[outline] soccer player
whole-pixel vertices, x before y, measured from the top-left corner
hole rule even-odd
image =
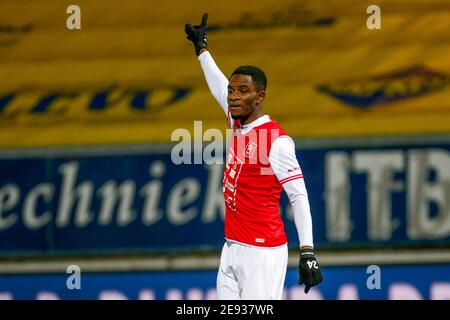
[[[311,215],[308,197],[301,168],[296,158],[294,142],[284,131],[277,122],[264,113],[262,104],[265,98],[266,76],[262,70],[253,66],[242,66],[237,68],[228,80],[221,72],[207,49],[206,28],[208,14],[204,14],[200,25],[185,24],[185,31],[189,40],[193,42],[196,54],[211,92],[227,115],[228,124],[233,130],[233,137],[227,155],[223,181],[223,190],[226,208],[225,223],[225,243],[222,250],[217,279],[217,291],[218,299],[281,299],[283,291],[288,259],[287,239],[279,210],[279,204],[282,188],[286,192],[292,207],[300,244],[299,284],[305,284],[305,294],[312,287],[322,282],[323,277],[314,253]]]

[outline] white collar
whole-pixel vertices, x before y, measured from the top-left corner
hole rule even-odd
[[[271,121],[269,116],[268,115],[264,115],[247,124],[242,125],[240,128],[242,134],[246,134],[247,133],[254,128],[261,125]]]

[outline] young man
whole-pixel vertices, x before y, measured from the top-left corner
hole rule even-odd
[[[266,77],[263,71],[253,66],[243,66],[236,69],[228,80],[219,69],[207,49],[206,32],[207,13],[199,26],[186,25],[185,30],[188,39],[192,41],[210,90],[227,115],[229,125],[233,129],[233,140],[228,151],[223,182],[223,189],[226,208],[225,225],[225,242],[222,251],[217,279],[217,293],[219,299],[281,299],[284,285],[288,258],[287,240],[282,219],[279,213],[279,204],[282,188],[286,192],[293,209],[295,223],[300,241],[299,284],[305,284],[305,294],[312,287],[322,282],[322,275],[313,251],[312,221],[307,193],[301,169],[296,158],[294,142],[274,120],[264,113],[262,104],[265,97]]]

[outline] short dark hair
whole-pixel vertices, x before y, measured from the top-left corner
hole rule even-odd
[[[254,66],[248,65],[244,66],[241,66],[237,68],[233,71],[232,76],[236,74],[248,75],[252,77],[252,79],[255,84],[257,90],[259,91],[264,90],[266,89],[267,81],[265,73],[259,68]]]

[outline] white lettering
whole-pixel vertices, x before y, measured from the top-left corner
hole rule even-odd
[[[194,164],[202,164],[202,154],[203,156],[202,147],[203,144],[202,139],[202,121],[194,121]]]
[[[389,287],[388,298],[390,300],[422,300],[422,297],[419,291],[413,286],[409,284],[405,283],[394,283]]]
[[[409,165],[408,174],[409,182],[407,206],[408,218],[408,236],[412,239],[435,239],[444,238],[450,236],[450,155],[446,150],[428,150],[430,151],[416,150],[409,151]],[[437,214],[432,215],[429,204],[436,204],[437,210]],[[430,175],[434,173],[434,177]]]
[[[358,291],[356,286],[352,284],[343,284],[339,289],[337,296],[337,300],[358,300],[359,298]]]
[[[211,165],[206,167],[208,171],[208,180],[206,189],[206,193],[202,215],[202,222],[207,223],[212,222],[216,220],[219,212],[221,219],[224,220],[225,212],[225,205],[222,190],[223,165]]]
[[[153,290],[148,289],[144,289],[139,292],[139,300],[155,300],[155,294]]]
[[[43,291],[41,291],[37,293],[37,300],[60,300],[59,295],[53,292]]]
[[[66,282],[66,285],[69,290],[77,289],[81,289],[81,270],[79,266],[77,265],[69,265],[66,270],[66,273],[71,274],[68,278]]]
[[[67,19],[66,21],[66,25],[69,30],[73,30],[75,29],[80,30],[81,28],[81,10],[79,6],[77,5],[69,5],[67,8],[66,12],[67,14],[71,14]]]
[[[142,220],[145,225],[149,226],[154,224],[162,218],[163,214],[159,208],[159,204],[162,192],[163,184],[160,180],[155,180],[148,183],[141,188],[140,192],[141,196],[145,198],[143,211],[142,216]],[[166,168],[165,164],[161,161],[155,161],[151,166],[149,171],[152,178],[159,179],[164,175]]]
[[[0,300],[13,300],[13,296],[12,293],[6,292],[0,292]]]
[[[171,160],[175,165],[186,164],[191,164],[191,133],[186,129],[182,129],[180,128],[173,131],[171,135],[171,141],[181,141],[173,147],[171,151]]]
[[[304,289],[300,287],[296,286],[297,287],[291,287],[289,290],[289,296],[290,300],[322,300],[324,299],[321,293],[318,289],[312,287],[308,293],[309,294],[304,293]]]
[[[182,290],[176,289],[168,289],[166,293],[166,300],[181,300],[183,299],[183,295],[181,291]]]
[[[170,222],[175,225],[180,225],[188,223],[191,220],[197,215],[197,208],[193,207],[189,209],[183,211],[182,207],[186,206],[191,203],[197,199],[200,193],[200,184],[196,179],[192,178],[185,178],[177,183],[170,192],[168,198],[167,213],[167,217]]]
[[[122,293],[118,291],[114,290],[103,290],[105,291],[101,291],[99,295],[99,300],[128,300],[128,298]]]
[[[10,213],[6,218],[2,214],[7,212],[16,206],[19,200],[20,196],[20,191],[16,184],[8,184],[0,188],[0,230],[4,230],[9,228],[16,223],[18,218],[15,212]]]
[[[391,240],[392,233],[395,228],[392,221],[391,214],[392,208],[391,193],[394,191],[399,191],[403,190],[403,182],[395,181],[393,178],[394,172],[404,168],[403,160],[403,155],[401,151],[379,151],[375,152],[369,151],[363,151],[359,152],[355,152],[353,160],[355,168],[357,172],[367,172],[368,176],[368,181],[366,189],[368,196],[368,237],[372,240]]]
[[[379,6],[377,5],[369,5],[367,8],[366,13],[371,15],[367,18],[366,22],[367,28],[371,30],[376,29],[381,29],[381,10]]]
[[[136,217],[136,213],[132,208],[134,199],[135,189],[135,185],[134,181],[130,180],[125,181],[118,186],[115,181],[111,180],[103,185],[98,191],[102,198],[101,209],[98,217],[99,225],[109,225],[112,221],[114,208],[116,207],[119,194],[120,196],[120,200],[117,209],[117,226],[123,227],[132,222]]]
[[[214,141],[206,146],[203,151],[203,157],[206,165],[210,165],[219,164],[223,164],[224,145],[223,144],[223,136],[221,131],[217,129],[209,129],[204,132],[203,139],[205,141]]]
[[[377,289],[381,289],[381,270],[379,266],[377,265],[371,265],[367,267],[366,272],[368,274],[372,274],[368,278],[366,282],[366,285],[369,290]]]
[[[46,225],[51,219],[51,213],[47,210],[38,217],[36,213],[37,200],[41,195],[47,203],[50,203],[53,195],[54,190],[54,186],[49,183],[42,183],[33,188],[28,194],[25,198],[23,212],[23,222],[26,227],[32,230],[39,229]]]
[[[350,161],[348,155],[343,152],[329,152],[326,156],[326,227],[327,237],[330,241],[341,242],[348,241],[351,236],[352,225],[350,213],[350,184],[349,179]]]
[[[440,282],[435,282],[437,283],[432,283],[430,293],[430,299],[433,300],[450,300],[450,283]]]
[[[204,300],[204,298],[203,291],[199,288],[192,288],[188,290],[186,294],[186,300]]]
[[[78,227],[84,227],[92,221],[93,217],[89,209],[91,204],[94,186],[90,181],[86,181],[75,187],[76,179],[79,166],[78,162],[71,162],[62,165],[59,169],[59,171],[63,176],[62,186],[59,203],[58,213],[56,219],[56,225],[59,227],[64,227],[68,225],[70,221],[70,214],[75,202],[75,197],[79,198],[75,217],[75,225]]]

